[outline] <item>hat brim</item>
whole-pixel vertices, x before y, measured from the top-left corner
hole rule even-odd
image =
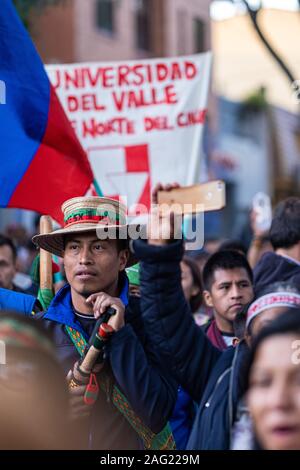
[[[133,224],[121,226],[109,225],[104,226],[92,224],[86,224],[83,226],[76,226],[59,229],[48,234],[43,234],[35,235],[32,239],[33,242],[37,247],[63,258],[64,253],[64,241],[66,236],[74,234],[90,234],[95,233],[99,239],[121,239],[115,234],[119,234],[120,230],[125,234],[127,233],[127,239],[130,240],[130,231],[140,232],[141,224]],[[130,256],[126,266],[129,267],[136,263],[137,261],[133,254],[130,251]]]

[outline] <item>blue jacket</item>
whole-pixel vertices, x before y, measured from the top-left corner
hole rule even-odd
[[[26,294],[9,290],[0,287],[0,310],[11,310],[27,314],[25,315],[30,315],[34,309],[37,299],[33,296]]]
[[[155,348],[159,349],[164,361],[168,363],[173,375],[183,387],[199,405],[188,444],[186,449],[230,449],[230,433],[242,387],[240,371],[245,357],[246,346],[243,342],[235,349],[231,347],[222,352],[215,348],[200,328],[194,322],[190,314],[189,307],[185,300],[181,286],[181,278],[180,261],[183,254],[183,247],[180,241],[162,247],[152,246],[141,240],[136,240],[133,245],[135,254],[141,261],[140,279],[141,285],[141,305],[148,334]]]
[[[154,350],[149,348],[139,307],[139,298],[127,298],[128,282],[126,281],[120,297],[126,306],[125,320],[127,325],[113,335],[107,351],[109,363],[116,382],[136,413],[153,432],[159,432],[166,425],[175,403],[176,397],[177,384],[160,362],[160,358]],[[126,420],[101,391],[94,407],[90,422],[86,434],[86,444],[89,448],[98,449],[136,449],[141,448],[141,442],[136,433]],[[47,329],[51,331],[56,345],[58,359],[61,363],[66,374],[80,357],[65,329],[65,324],[80,332],[88,340],[87,335],[74,315],[71,299],[70,285],[66,285],[57,293],[43,319]]]
[[[191,430],[194,416],[194,403],[189,394],[181,387],[178,388],[177,400],[172,415],[170,419],[170,424],[172,431],[176,444],[176,449],[181,450],[185,450]]]

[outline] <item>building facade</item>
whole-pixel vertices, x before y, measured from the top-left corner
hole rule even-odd
[[[253,92],[263,86],[266,90],[268,102],[293,113],[299,113],[299,102],[296,98],[295,93],[288,79],[262,43],[255,31],[248,15],[237,15],[231,18],[219,21],[212,21],[212,43],[214,54],[214,73],[213,80],[215,93],[234,101],[243,101]],[[259,14],[259,25],[273,47],[280,55],[297,80],[300,76],[300,57],[297,38],[299,34],[299,12],[270,9],[265,8]]]
[[[131,0],[63,0],[60,4],[54,7],[50,7],[41,15],[34,17],[32,35],[35,43],[44,63],[57,63],[95,61],[125,60],[191,54],[205,51],[210,49],[210,31],[209,0]]]

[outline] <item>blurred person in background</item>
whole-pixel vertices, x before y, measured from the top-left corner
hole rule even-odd
[[[257,222],[258,214],[252,209],[250,216],[250,221],[252,233],[253,235],[249,246],[247,255],[249,263],[252,269],[255,267],[265,253],[272,252],[274,251],[270,239],[269,230],[262,230]]]
[[[202,296],[203,292],[201,274],[197,264],[194,259],[185,255],[181,263],[181,283],[184,295],[186,299],[190,306],[192,314],[196,314],[201,306],[202,302]]]
[[[13,310],[29,316],[38,312],[42,310],[42,306],[37,298],[31,295],[25,294],[20,292],[16,292],[11,290],[0,288],[0,310]]]
[[[239,229],[234,231],[235,233],[235,239],[239,241],[245,249],[247,254],[248,261],[252,269],[254,268],[261,258],[266,252],[273,251],[269,236],[269,230],[262,230],[257,223],[258,215],[257,210],[256,212],[253,207],[248,211],[245,224]]]
[[[218,251],[230,250],[231,252],[232,250],[236,251],[245,256],[247,256],[247,250],[244,245],[243,243],[238,240],[234,240],[228,239],[230,240],[226,240],[223,242],[221,244]]]
[[[300,289],[286,281],[285,283],[275,283],[268,286],[257,295],[255,300],[244,310],[241,315],[238,315],[234,323],[235,333],[238,337],[237,342],[244,341],[251,348],[253,341],[263,328],[267,327],[280,316],[286,312],[287,308],[295,310],[300,307]],[[243,396],[243,380],[246,374],[243,372],[239,378],[241,386],[241,398],[238,403],[235,422],[231,434],[231,448],[234,450],[243,450],[252,448],[253,435],[252,422],[246,402]],[[244,323],[244,332],[242,332],[243,321]]]
[[[247,382],[247,402],[252,419],[256,438],[253,443],[254,448],[260,448],[266,450],[300,450],[300,313],[300,309],[292,309],[287,311],[260,332],[254,341],[248,365]]]
[[[287,307],[300,307],[300,287],[290,282],[278,282],[269,285],[258,293],[255,299],[248,309],[246,327],[245,333],[249,345],[251,342],[250,338],[257,335],[260,330],[283,313]]]
[[[197,312],[194,313],[194,319],[197,325],[202,326],[206,324],[213,316],[213,309],[207,305],[204,298],[202,298],[202,303],[199,308]],[[209,253],[204,250],[197,252],[192,252],[191,255],[193,259],[197,264],[199,271],[200,269],[201,281],[203,287],[203,270],[206,263],[210,256]]]
[[[25,291],[20,288],[14,283],[14,279],[17,272],[16,262],[17,260],[17,251],[15,246],[12,240],[4,235],[0,234],[0,287],[7,289],[25,293]]]
[[[49,449],[67,449],[76,448],[80,444],[68,423],[68,399],[67,386],[64,374],[55,357],[51,339],[39,323],[11,311],[0,311],[0,417],[0,448],[9,450],[16,449],[36,450]]]
[[[204,266],[210,256],[210,254],[203,249],[204,250],[202,250],[198,252],[190,252],[190,257],[191,255],[197,264],[200,271],[202,277],[202,275]]]
[[[185,449],[190,434],[195,413],[195,405],[190,395],[180,386],[178,388],[177,400],[172,415],[170,419],[170,423],[175,440],[177,449],[181,450]],[[187,256],[184,256],[180,264],[181,270],[181,284],[184,296],[190,307],[191,314],[195,317],[202,303],[202,284],[201,275],[197,263],[191,258]]]
[[[191,314],[197,312],[202,302],[202,284],[201,275],[198,267],[196,262],[192,258],[185,256],[181,263],[181,267],[182,279],[181,283],[185,298],[189,302],[191,309]],[[128,278],[129,284],[129,289],[130,295],[140,297],[140,267],[139,263],[136,264],[127,268],[126,269],[126,274]]]
[[[15,246],[17,250],[21,247],[26,245],[26,244],[30,238],[25,227],[22,225],[17,223],[13,223],[13,224],[8,225],[5,230],[5,236],[6,236],[11,239]]]
[[[272,283],[276,282],[287,281],[294,283],[296,285],[300,286],[300,198],[292,197],[279,203],[274,212],[270,232],[270,240],[275,252],[265,253],[255,267],[254,272],[254,280],[255,290],[258,291]]]
[[[11,290],[15,290],[18,291],[19,289],[14,285],[13,280],[15,276],[16,272],[16,255],[17,257],[16,249],[11,239],[0,234],[0,287]]]
[[[13,242],[10,238],[0,234],[0,287],[18,292],[29,294],[36,294],[38,289],[35,289],[31,280],[29,276],[25,276],[25,284],[23,279],[19,280],[18,275],[22,276],[18,271],[18,264],[17,251],[16,247]],[[22,284],[22,288],[20,284]]]
[[[217,250],[218,251],[222,242],[223,241],[217,238],[209,238],[205,240],[204,247],[205,251],[210,255],[214,254]]]
[[[32,264],[38,253],[38,252],[35,246],[32,242],[31,240],[28,240],[24,246],[18,248],[17,253],[17,265],[18,271],[19,271],[25,274],[29,274],[30,275]]]

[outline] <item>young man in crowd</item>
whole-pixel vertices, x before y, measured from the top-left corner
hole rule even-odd
[[[21,291],[14,283],[13,281],[16,274],[16,261],[17,255],[16,248],[13,243],[11,239],[1,234],[0,235],[0,287],[10,290]]]
[[[261,259],[256,266],[254,270],[254,281],[255,291],[257,292],[272,283],[277,282],[288,281],[296,285],[300,285],[300,198],[293,197],[285,200],[279,203],[275,210],[270,231],[270,240],[275,252],[269,252],[263,255]]]
[[[33,312],[41,311],[41,306],[35,297],[24,291],[15,285],[13,281],[16,273],[16,261],[17,255],[16,248],[11,239],[1,234],[0,235],[0,310],[14,310],[29,315]]]
[[[121,231],[130,228],[125,224],[125,208],[116,201],[107,198],[84,197],[67,200],[62,207],[64,214],[65,227],[49,234],[36,236],[32,239],[38,246],[52,253],[62,257],[68,283],[56,295],[46,313],[38,316],[53,334],[58,357],[66,374],[72,370],[93,330],[97,319],[111,306],[117,313],[108,321],[114,332],[106,348],[106,367],[96,375],[99,391],[98,398],[92,406],[85,401],[86,386],[80,386],[70,389],[71,418],[82,432],[83,448],[114,450],[120,449],[163,448],[172,447],[172,436],[166,431],[160,438],[159,444],[155,433],[160,433],[167,423],[176,401],[177,384],[170,377],[156,352],[147,346],[141,315],[137,303],[140,299],[134,298],[134,309],[128,296],[128,281],[124,271],[130,256],[127,240],[118,239]]]
[[[37,289],[35,287],[32,283],[29,276],[24,275],[17,273],[17,250],[15,245],[12,239],[0,233],[0,287],[5,289],[30,295],[34,295],[37,293]],[[15,279],[15,275],[19,274],[19,277],[25,276],[27,287],[20,287]]]
[[[253,286],[252,288],[253,276],[252,271],[245,256],[237,251],[229,250],[226,250],[217,252],[210,257],[204,267],[203,274],[204,290],[203,294],[207,305],[213,308],[214,318],[203,327],[212,344],[221,350],[223,350],[232,345],[232,341],[234,337],[233,322],[236,316],[253,298]]]

